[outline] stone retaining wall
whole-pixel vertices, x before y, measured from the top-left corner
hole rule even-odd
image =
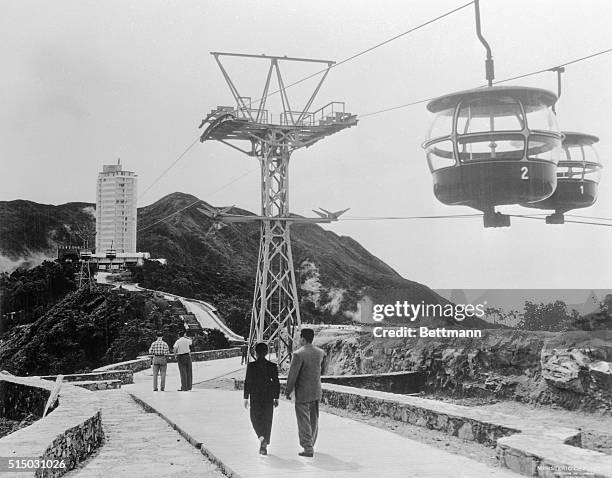
[[[63,460],[65,468],[48,468],[16,473],[4,473],[3,476],[13,476],[17,478],[36,477],[57,477],[62,475],[88,456],[102,444],[103,438],[100,401],[92,392],[64,383],[61,388],[57,407],[45,417],[28,426],[0,439],[0,457],[28,459],[53,460]],[[36,378],[19,377],[0,375],[0,385],[7,394],[3,397],[4,409],[10,412],[10,408],[17,410],[32,406],[31,411],[43,413],[41,409],[54,386],[52,382]]]
[[[120,389],[122,384],[120,380],[102,380],[100,381],[84,381],[72,382],[73,385],[79,387],[92,391],[104,390],[115,389]]]
[[[575,434],[577,430],[567,429],[559,429],[552,433],[548,432],[538,434],[528,433],[500,438],[497,447],[497,454],[501,465],[523,475],[534,477],[549,478],[565,477],[612,478],[612,456],[595,451],[576,447],[568,444],[576,439]]]
[[[333,386],[323,386],[322,403],[337,408],[357,411],[372,416],[380,416],[422,427],[437,430],[462,439],[476,442],[488,446],[495,447],[499,438],[521,432],[520,430],[497,423],[493,423],[454,413],[450,410],[439,409],[432,403],[430,407],[415,403],[410,403],[391,397],[385,398],[362,394],[360,389],[345,390],[352,387],[332,388]]]
[[[191,357],[192,361],[203,361],[223,359],[241,356],[241,352],[239,347],[235,347],[233,348],[224,349],[193,352],[191,353]],[[170,360],[170,362],[175,362],[177,357],[173,355]]]
[[[423,388],[425,381],[425,374],[420,372],[391,372],[393,373],[350,375],[330,375],[321,377],[322,382],[348,386],[373,390],[377,390],[400,394],[417,393]]]
[[[600,452],[605,454],[612,455],[612,430],[610,430],[610,434],[604,435],[605,434],[586,431],[580,432],[580,441],[574,444],[574,446],[578,446],[582,448]]]
[[[116,363],[97,368],[94,372],[117,370],[130,370],[134,372],[142,371],[151,367],[151,358],[148,356],[143,356],[134,360]],[[193,352],[191,354],[192,361],[205,361],[222,359],[241,356],[241,354],[239,346],[234,348],[224,349]],[[172,354],[168,356],[168,362],[172,363],[176,362],[176,354]]]
[[[0,417],[7,418],[13,420],[20,420],[30,414],[32,414],[40,418],[43,414],[46,403],[50,395],[50,391],[46,389],[5,380],[4,376],[0,374]]]
[[[111,364],[94,369],[94,372],[110,371],[117,370],[131,370],[133,373],[145,370],[151,367],[151,357],[143,357],[133,360],[127,361]]]
[[[64,375],[63,377],[64,382],[75,382],[88,381],[86,382],[99,381],[118,380],[124,385],[133,383],[133,371],[129,369],[122,369],[120,370],[115,370],[101,371],[89,373],[73,374]],[[41,379],[55,381],[58,375],[41,376]]]
[[[345,375],[325,375],[321,377],[322,383],[327,383],[387,392],[399,394],[405,394],[418,393],[424,385],[425,376],[422,372],[396,372],[377,374]],[[244,380],[240,379],[234,379],[234,383],[235,389],[243,390]],[[281,376],[280,381],[287,379]]]

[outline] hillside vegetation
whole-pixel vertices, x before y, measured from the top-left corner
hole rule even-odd
[[[181,193],[174,193],[138,210],[138,250],[151,252],[152,256],[166,258],[169,263],[165,266],[151,262],[137,273],[136,280],[146,287],[213,302],[234,330],[243,334],[248,328],[259,245],[260,227],[255,223],[224,225],[213,222],[199,205],[195,197]],[[315,224],[295,224],[291,228],[293,255],[303,320],[309,322],[348,322],[356,318],[357,303],[365,294],[375,301],[385,301],[392,291],[392,296],[415,302],[441,303],[445,301],[429,288],[404,278],[349,237],[340,236]],[[71,203],[58,206],[40,205],[27,201],[0,202],[0,251],[6,260],[18,262],[40,255],[53,256],[57,244],[79,243],[78,231],[94,228],[94,218],[91,214],[93,204]],[[252,214],[245,210],[232,209],[231,213]]]
[[[100,288],[93,291],[85,289],[71,291],[39,316],[18,315],[13,324],[8,324],[0,338],[0,368],[17,375],[63,374],[86,371],[108,364],[132,359],[148,351],[150,343],[155,340],[157,330],[161,330],[166,340],[171,346],[185,329],[178,315],[186,312],[178,301],[169,302],[150,293],[132,292]],[[203,335],[194,339],[194,351],[229,347],[227,339],[217,330],[205,330]],[[41,266],[31,272],[32,276],[39,275]],[[7,294],[10,303],[14,291]],[[21,283],[29,284],[22,276]],[[71,273],[65,269],[66,276]]]

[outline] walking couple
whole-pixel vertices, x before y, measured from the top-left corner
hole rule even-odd
[[[314,333],[313,329],[302,329],[300,335],[300,348],[293,353],[285,391],[286,396],[289,400],[295,390],[295,410],[298,427],[299,442],[303,449],[299,456],[311,457],[314,455],[314,446],[318,433],[319,402],[322,396],[321,385],[321,376],[325,354],[321,349],[313,345]],[[278,406],[278,401],[280,390],[277,365],[265,359],[269,347],[264,343],[258,343],[255,348],[257,359],[253,362],[248,363],[244,387],[244,405],[246,409],[250,406],[250,416],[252,424],[260,442],[259,452],[263,455],[267,455],[267,447],[270,443],[270,438],[274,408]]]

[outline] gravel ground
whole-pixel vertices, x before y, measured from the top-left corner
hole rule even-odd
[[[390,431],[404,437],[418,441],[446,451],[452,453],[463,456],[493,467],[498,467],[499,463],[496,454],[495,448],[490,448],[477,443],[460,439],[435,430],[431,430],[382,417],[372,417],[358,412],[330,407],[326,405],[322,405],[320,410],[333,414],[362,422],[372,426]]]

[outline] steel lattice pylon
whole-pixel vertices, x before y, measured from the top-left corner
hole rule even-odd
[[[313,112],[308,111],[333,63],[329,61],[258,55],[233,54],[212,52],[228,84],[236,102],[236,107],[219,107],[211,112],[203,121],[200,127],[206,126],[200,141],[217,140],[259,160],[261,168],[261,216],[240,216],[225,214],[228,210],[213,212],[211,216],[226,222],[260,221],[261,234],[249,337],[249,357],[253,356],[252,349],[257,342],[266,342],[275,350],[278,367],[284,370],[290,361],[296,334],[300,327],[299,301],[291,248],[290,224],[294,222],[330,222],[337,219],[339,213],[320,214],[320,218],[307,218],[291,217],[289,207],[289,163],[292,152],[300,147],[308,147],[323,138],[357,123],[356,116],[345,112],[343,103],[333,102]],[[291,109],[279,67],[279,60],[323,63],[327,64],[327,68],[302,112]],[[219,56],[230,56],[271,60],[262,96],[258,108],[253,108],[250,98],[240,96],[237,89],[221,62]],[[275,69],[283,110],[275,123],[265,107],[272,75]],[[248,141],[251,149],[243,149],[235,145],[232,141]]]
[[[299,304],[290,241],[290,221],[279,219],[261,221],[261,238],[251,320],[249,339],[249,349],[257,342],[265,342],[274,344],[277,354],[277,359],[281,368],[291,355],[292,346],[296,331],[300,326]],[[289,163],[291,151],[291,135],[281,130],[270,129],[266,138],[259,144],[261,171],[262,215],[270,218],[277,217],[284,218],[289,217],[288,178]]]
[[[80,262],[80,269],[77,275],[78,281],[78,285],[79,289],[86,287],[91,291],[95,288],[95,282],[94,277],[91,271],[90,262],[89,258],[87,259],[81,258],[79,262]]]
[[[95,232],[82,227],[77,229],[76,235],[83,241],[84,248],[79,250],[79,257],[80,269],[76,276],[78,279],[78,285],[79,289],[86,287],[91,291],[96,288],[96,282],[91,270],[92,251],[89,247],[89,243],[95,236]]]

